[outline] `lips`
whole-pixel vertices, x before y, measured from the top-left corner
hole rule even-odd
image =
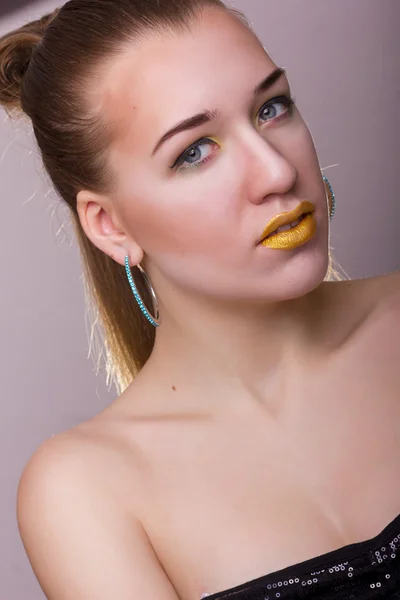
[[[260,239],[259,242],[260,243],[282,226],[287,225],[298,219],[303,215],[309,214],[315,210],[315,205],[308,201],[302,201],[295,209],[289,212],[282,213],[274,217],[268,224],[264,230]]]

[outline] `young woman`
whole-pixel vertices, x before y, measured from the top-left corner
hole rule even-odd
[[[213,0],[73,0],[54,13],[5,36],[0,43],[0,101],[7,110],[20,109],[30,117],[45,166],[59,194],[70,207],[84,261],[88,284],[103,326],[110,375],[118,385],[119,396],[104,412],[43,444],[28,463],[19,486],[18,517],[23,542],[38,580],[49,600],[189,600],[233,598],[237,600],[400,598],[400,476],[399,273],[355,281],[335,281],[329,264],[329,220],[335,211],[333,191],[322,175],[310,133],[292,99],[286,73],[273,63],[241,14]]]

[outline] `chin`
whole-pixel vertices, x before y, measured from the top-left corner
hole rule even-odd
[[[311,293],[323,283],[329,267],[329,259],[328,244],[317,238],[312,242],[291,251],[277,250],[277,259],[272,266],[266,262],[256,290],[257,300],[261,301],[276,302],[296,299]]]
[[[285,266],[277,277],[278,281],[275,282],[276,289],[280,291],[280,300],[286,300],[294,299],[309,294],[317,288],[323,283],[327,273],[329,265],[329,254],[326,250],[322,251],[319,247],[309,251],[303,252],[298,252]]]

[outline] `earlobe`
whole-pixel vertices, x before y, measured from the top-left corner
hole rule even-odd
[[[94,245],[109,256],[119,264],[124,265],[126,256],[129,255],[132,264],[138,264],[143,258],[144,252],[133,240],[129,239],[112,208],[110,200],[100,195],[85,190],[80,192],[77,197],[77,210],[81,225],[86,235]]]

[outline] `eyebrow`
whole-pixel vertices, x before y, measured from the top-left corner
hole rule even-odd
[[[152,153],[152,157],[156,153],[163,143],[164,143],[169,139],[179,133],[196,128],[213,120],[220,114],[218,110],[204,110],[204,111],[182,121],[167,131],[160,139],[156,145]],[[253,93],[253,96],[257,96],[261,93],[266,91],[282,77],[286,75],[286,71],[282,68],[277,68],[256,86]]]

